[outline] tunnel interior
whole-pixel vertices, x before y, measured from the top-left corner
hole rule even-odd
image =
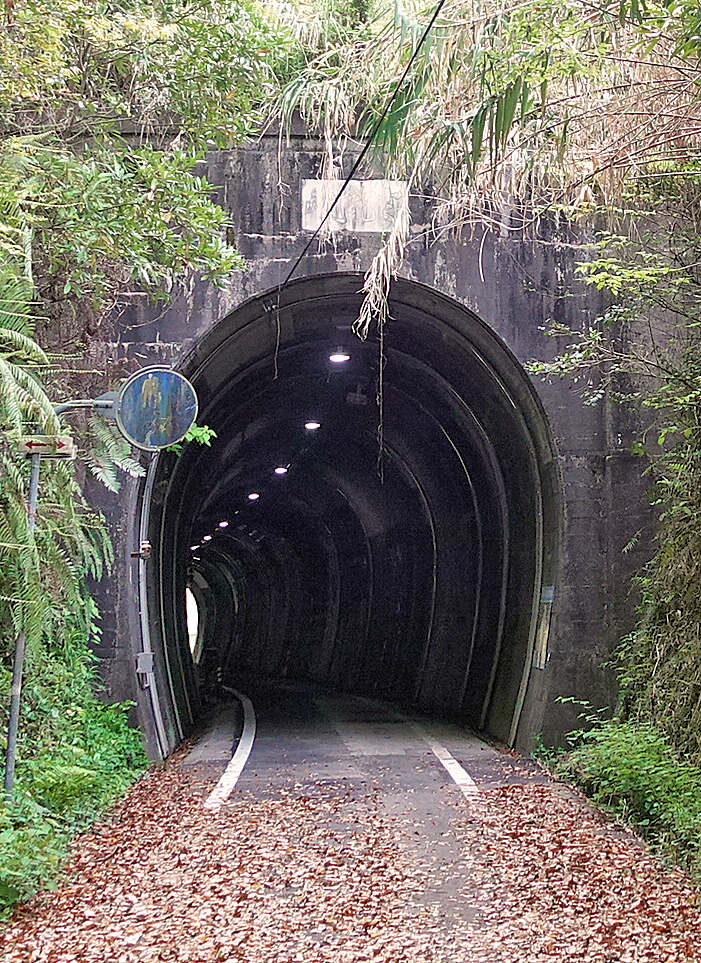
[[[307,279],[249,301],[219,323],[199,341],[179,368],[193,382],[200,400],[199,422],[217,431],[211,447],[190,443],[181,456],[162,455],[154,462],[145,499],[148,537],[156,549],[148,580],[149,632],[157,670],[161,739],[172,745],[189,730],[222,684],[242,689],[255,680],[302,680],[454,718],[510,744],[514,742],[536,646],[543,646],[542,588],[555,578],[559,505],[555,462],[546,419],[528,376],[498,336],[466,308],[431,289],[406,281],[394,282],[382,344],[374,334],[363,343],[350,331],[361,304],[361,276],[337,274]]]

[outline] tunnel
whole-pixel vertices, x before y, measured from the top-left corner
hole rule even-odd
[[[498,334],[461,304],[435,290],[407,280],[393,281],[385,330],[361,341],[351,331],[362,301],[362,274],[308,277],[249,300],[208,331],[177,367],[196,387],[200,405],[198,421],[217,432],[210,446],[190,443],[181,454],[163,453],[153,461],[140,498],[140,536],[153,546],[151,558],[143,563],[140,605],[142,627],[152,660],[145,728],[163,756],[187,734],[224,685],[243,690],[261,680],[296,680],[386,701],[459,722],[513,746],[534,665],[546,663],[549,610],[543,602],[556,581],[561,503],[555,454],[547,420],[530,379]]]

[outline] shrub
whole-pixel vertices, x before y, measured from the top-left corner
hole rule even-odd
[[[48,885],[55,879],[63,864],[66,854],[69,835],[68,827],[47,810],[40,806],[24,793],[19,793],[11,806],[0,806],[0,916],[5,914],[15,902],[30,895],[42,886]]]
[[[146,765],[139,732],[128,726],[129,704],[104,705],[95,695],[94,664],[84,636],[74,633],[65,635],[63,647],[46,647],[40,666],[29,664],[23,708],[15,794],[10,804],[0,802],[0,916],[7,913],[13,904],[54,883],[64,864],[71,836],[97,818],[123,792]]]
[[[596,721],[591,731],[572,734],[576,745],[567,755],[559,759],[555,767],[558,773],[575,780],[593,800],[634,824],[655,847],[668,853],[697,874],[701,876],[701,772],[694,764],[676,755],[667,737],[652,725],[614,719]]]

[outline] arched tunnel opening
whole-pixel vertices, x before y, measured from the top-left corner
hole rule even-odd
[[[188,733],[222,684],[242,688],[261,680],[297,680],[384,700],[463,722],[508,744],[515,743],[535,652],[548,642],[542,587],[554,584],[561,509],[556,463],[544,410],[524,370],[496,333],[458,302],[405,279],[393,282],[384,337],[361,342],[350,331],[361,304],[361,275],[338,274],[302,280],[245,303],[202,337],[180,367],[198,391],[201,422],[217,431],[211,447],[190,443],[181,456],[158,456],[144,490],[142,531],[155,547],[142,600],[158,683],[151,688],[153,727],[163,752]],[[329,360],[341,350],[347,360]]]

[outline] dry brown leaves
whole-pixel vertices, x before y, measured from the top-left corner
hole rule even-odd
[[[296,963],[302,961],[401,963],[408,961],[556,961],[662,963],[701,959],[701,931],[693,887],[681,873],[665,869],[631,836],[556,787],[520,785],[484,792],[480,819],[470,820],[459,794],[448,789],[435,803],[451,810],[447,856],[433,862],[435,874],[458,876],[457,898],[479,908],[476,920],[455,913],[449,903],[424,899],[427,865],[409,844],[417,825],[389,812],[378,789],[360,783],[269,791],[267,795],[240,794],[217,816],[201,809],[207,784],[193,772],[174,768],[148,775],[128,795],[111,822],[79,840],[66,879],[57,892],[41,895],[17,911],[0,944],[6,963],[240,963]]]
[[[464,873],[480,889],[481,929],[491,933],[491,946],[478,937],[469,941],[471,952],[466,959],[503,963],[573,960],[589,963],[673,963],[701,959],[701,925],[695,888],[682,872],[663,866],[635,836],[560,787],[515,785],[489,792],[480,842],[464,836]]]
[[[79,842],[66,881],[56,893],[37,897],[18,912],[5,935],[4,950],[7,963],[98,963],[252,961],[402,961],[433,957],[420,954],[421,928],[411,933],[415,913],[408,905],[416,884],[412,869],[371,794],[358,801],[351,790],[319,790],[312,796],[287,791],[261,800],[239,795],[233,805],[216,816],[202,810],[204,787],[190,774],[176,769],[147,776],[130,794],[114,822]]]

